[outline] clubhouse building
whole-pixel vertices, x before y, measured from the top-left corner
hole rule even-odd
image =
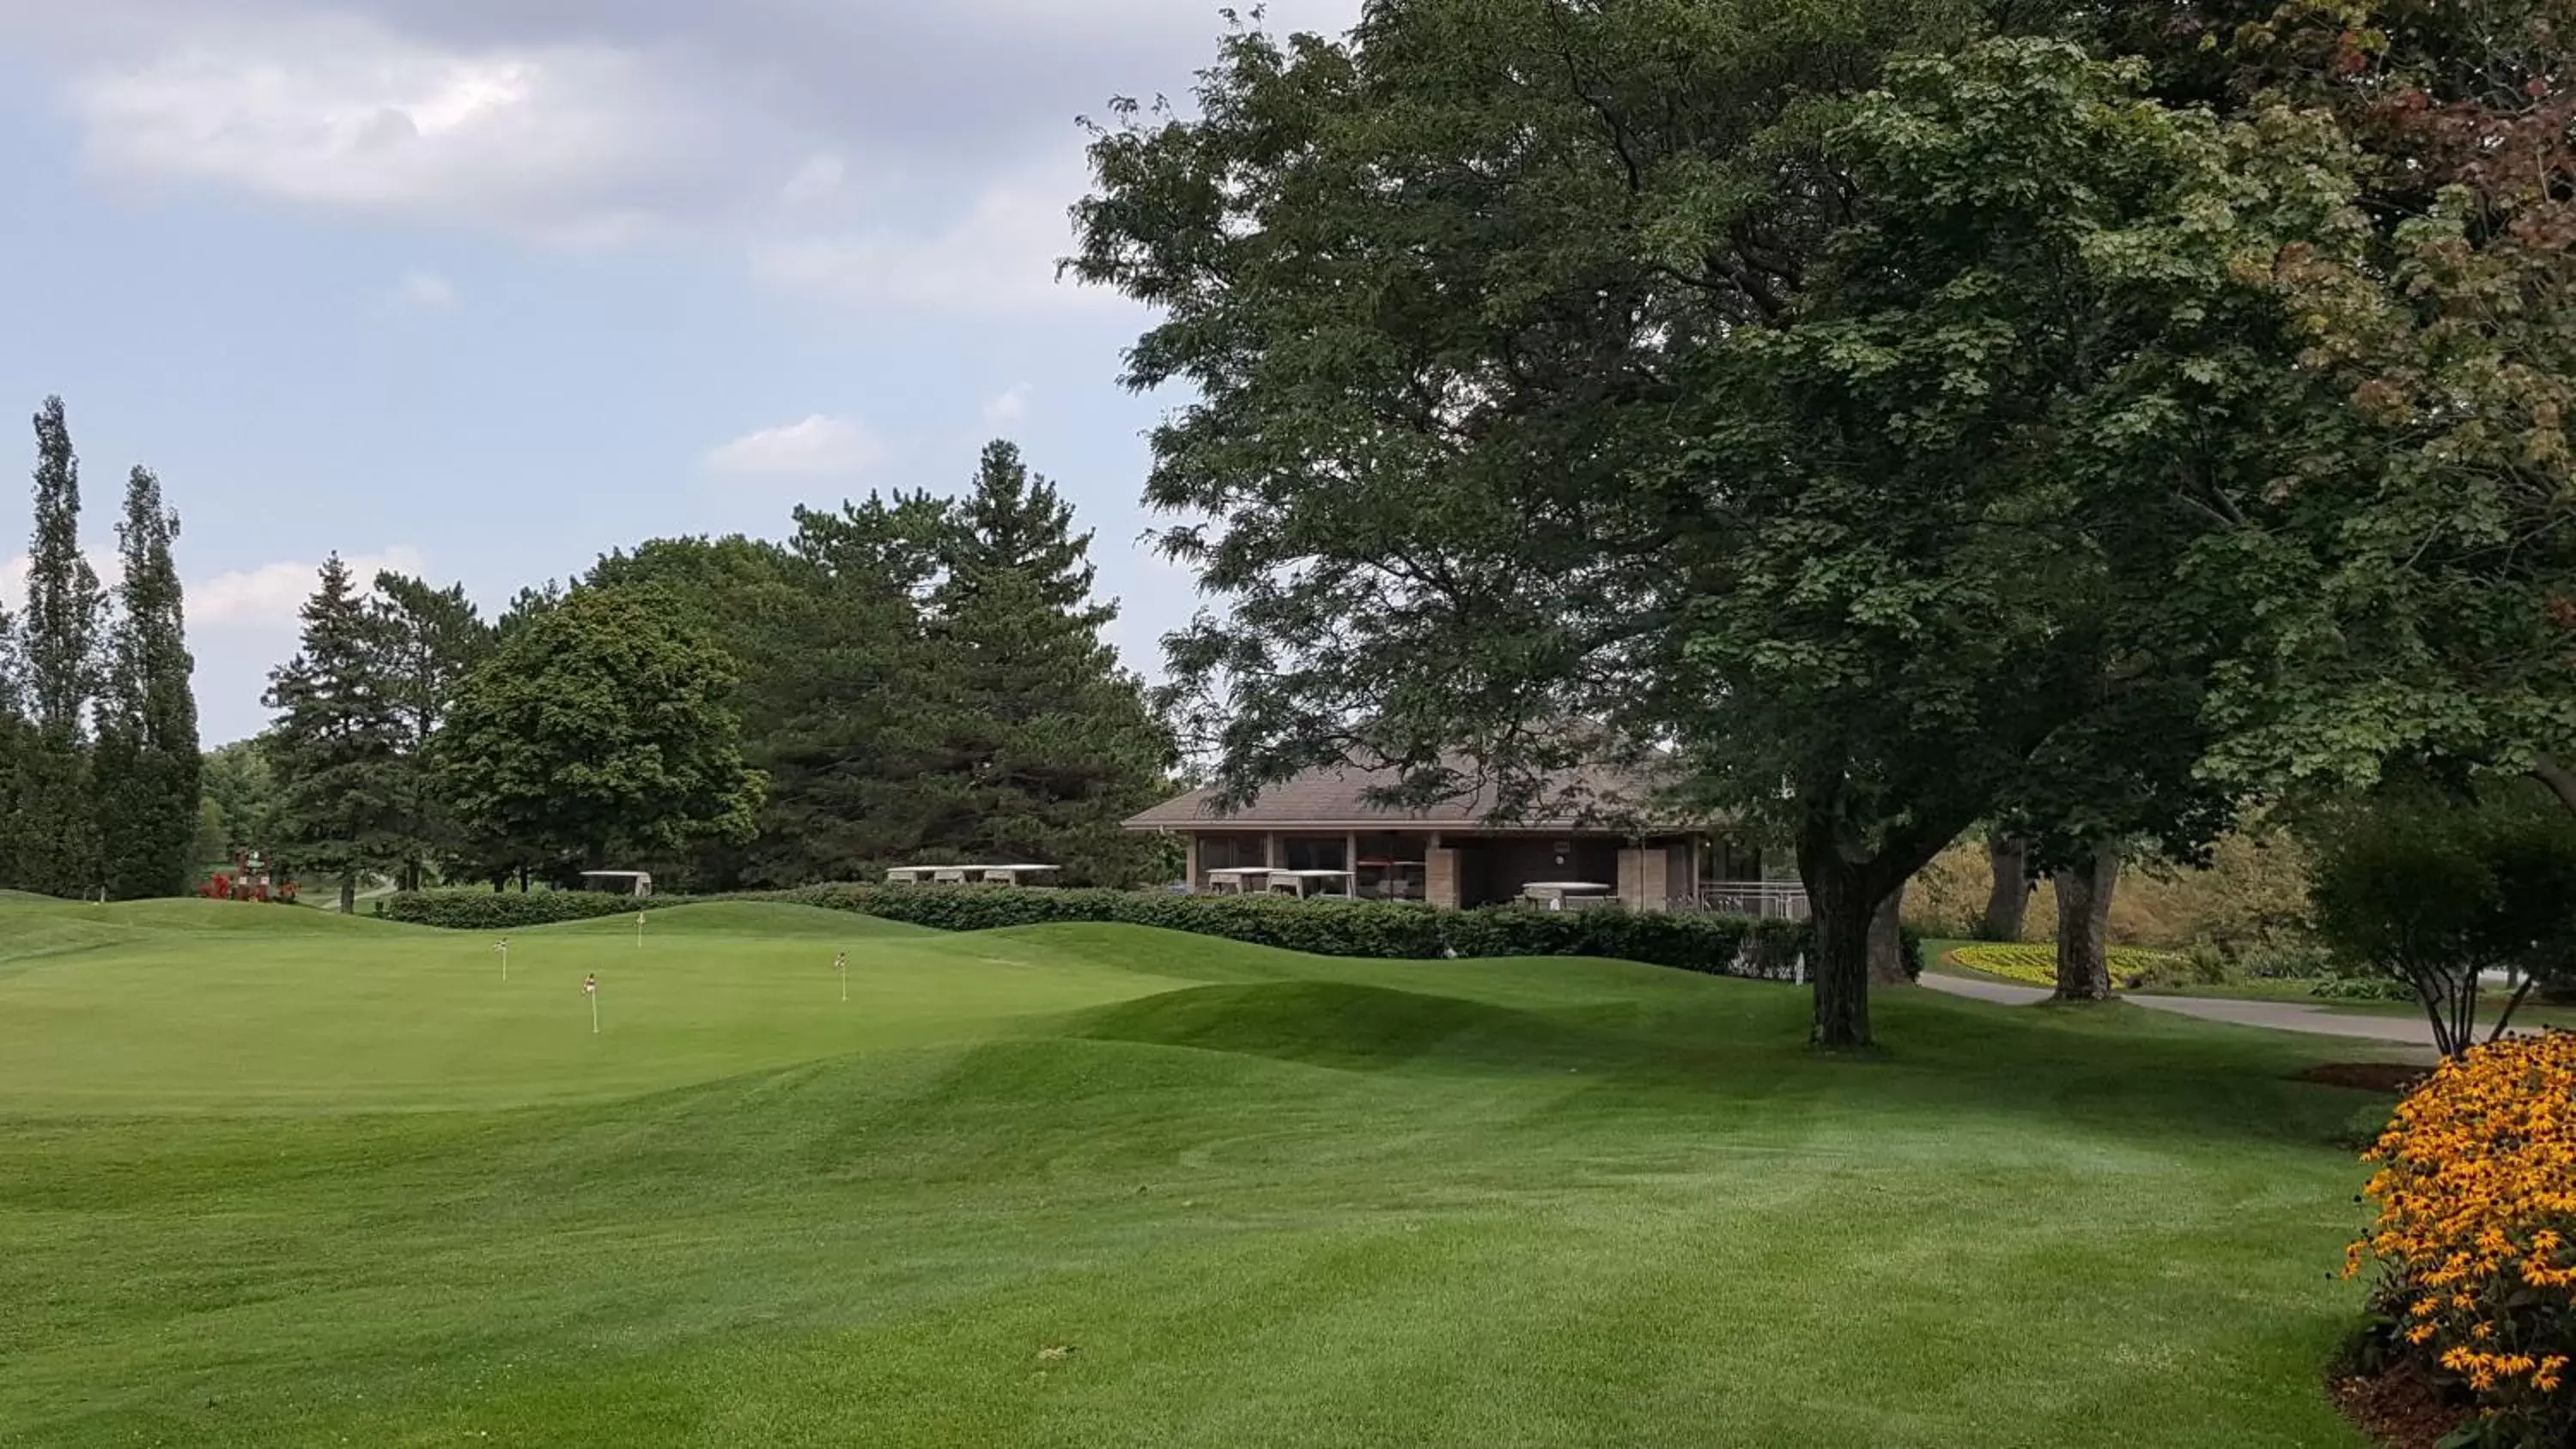
[[[1388,808],[1371,802],[1399,783],[1394,769],[1343,765],[1315,768],[1266,790],[1248,806],[1224,812],[1210,790],[1195,790],[1125,821],[1129,830],[1181,836],[1187,844],[1187,888],[1198,893],[1345,895],[1454,909],[1520,902],[1553,906],[1618,905],[1643,912],[1716,909],[1763,915],[1804,915],[1806,902],[1794,880],[1766,879],[1762,853],[1735,843],[1721,830],[1655,805],[1650,781],[1632,772],[1593,767],[1551,780],[1543,804],[1506,823],[1495,823],[1496,792],[1490,784],[1427,808]]]

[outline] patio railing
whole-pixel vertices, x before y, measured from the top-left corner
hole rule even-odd
[[[1759,882],[1703,882],[1697,904],[1699,908],[1710,912],[1768,918],[1803,920],[1810,918],[1811,908],[1805,888],[1800,882],[1763,881]]]

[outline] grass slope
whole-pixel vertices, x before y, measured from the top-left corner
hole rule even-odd
[[[657,912],[639,951],[630,919],[518,933],[507,992],[486,940],[194,907],[65,918],[124,935],[1,968],[0,1034],[0,1443],[48,1445],[1358,1445],[2358,1446],[2322,1400],[2316,1370],[2354,1304],[2327,1272],[2355,1218],[2351,1159],[2325,1142],[2362,1098],[2284,1078],[2331,1047],[2123,1011],[2008,1011],[1908,992],[1883,1002],[1884,1057],[1820,1061],[1797,1047],[1806,1007],[1796,991],[1606,962],[1335,962],[1109,925],[943,937],[769,906]],[[599,970],[608,1031],[591,1038],[577,982]],[[842,1009],[828,954],[847,949],[853,1001]]]

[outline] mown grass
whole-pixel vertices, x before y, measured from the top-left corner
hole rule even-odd
[[[775,906],[658,912],[639,950],[630,919],[516,933],[506,990],[488,940],[259,908],[185,904],[152,911],[0,905],[0,941],[55,932],[45,953],[0,955],[0,1444],[248,1445],[2359,1445],[2325,1403],[2317,1373],[2356,1301],[2328,1272],[2356,1221],[2354,1164],[2330,1143],[2362,1097],[2288,1079],[2338,1046],[2128,1013],[2012,1011],[1903,991],[1881,1001],[1882,1054],[1835,1061],[1804,1052],[1799,992],[1610,962],[1340,962],[1118,926],[1059,926],[951,938]],[[602,976],[604,1032],[590,1036],[579,979]],[[829,964],[851,956],[848,1007]]]

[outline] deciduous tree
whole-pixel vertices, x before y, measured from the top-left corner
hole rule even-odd
[[[105,887],[120,900],[187,894],[196,876],[202,766],[192,681],[193,663],[185,639],[183,587],[172,555],[180,520],[163,502],[159,481],[150,471],[136,467],[130,476],[118,532],[122,573],[116,593],[119,606],[109,648],[106,688],[100,705],[97,779]]]
[[[80,549],[78,464],[60,397],[48,398],[34,419],[39,455],[34,487],[34,518],[21,637],[30,728],[18,754],[12,834],[15,882],[27,890],[64,897],[86,895],[101,886],[90,716],[98,695],[100,626],[104,597],[95,573]]]
[[[734,712],[735,667],[670,594],[651,589],[577,588],[506,636],[463,680],[435,754],[447,795],[468,829],[516,854],[519,862],[557,875],[668,856],[708,838],[745,840],[753,836],[765,780],[743,760],[739,717]]]

